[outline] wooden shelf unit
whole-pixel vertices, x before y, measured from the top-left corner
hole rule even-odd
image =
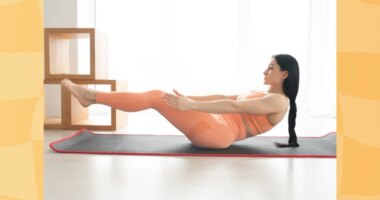
[[[108,79],[107,52],[106,35],[100,31],[98,31],[93,28],[45,28],[44,42],[45,46],[44,48],[45,60],[45,79],[48,80],[54,80],[52,79],[60,80],[64,78],[93,80],[96,79]],[[79,66],[79,60],[84,58],[78,54],[89,56],[87,61],[89,69],[84,69],[90,73],[79,73],[79,68],[85,66]],[[80,40],[87,40],[89,44],[88,48],[82,49],[80,44]]]
[[[77,129],[86,128],[92,130],[115,130],[127,124],[127,113],[110,107],[110,114],[103,117],[97,117],[91,116],[89,109],[82,106],[77,99],[68,93],[67,89],[61,86],[61,80],[65,78],[69,78],[75,83],[82,85],[109,85],[112,91],[127,91],[127,82],[119,80],[108,80],[107,50],[107,39],[106,34],[93,28],[45,28],[44,43],[45,47],[44,51],[45,57],[45,78],[44,85],[55,84],[61,87],[60,97],[58,97],[57,91],[54,92],[53,98],[60,98],[61,104],[61,116],[57,116],[57,109],[52,105],[56,102],[46,102],[50,107],[50,112],[44,112],[52,115],[50,117],[46,116],[44,122],[45,129]]]

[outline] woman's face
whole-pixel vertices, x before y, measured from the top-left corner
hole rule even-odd
[[[264,84],[267,85],[271,85],[282,84],[283,81],[287,78],[288,74],[288,72],[286,71],[281,71],[281,69],[276,60],[274,59],[276,58],[272,58],[269,64],[267,69],[264,72]]]

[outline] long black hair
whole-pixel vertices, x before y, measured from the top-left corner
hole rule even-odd
[[[288,118],[288,125],[289,139],[288,144],[276,143],[276,147],[298,147],[299,145],[297,142],[297,136],[295,131],[297,111],[296,98],[298,93],[299,87],[299,66],[297,60],[293,56],[286,54],[279,54],[272,56],[277,62],[279,64],[281,71],[288,71],[288,77],[284,80],[283,84],[283,88],[285,95],[289,98],[290,102],[290,108]]]

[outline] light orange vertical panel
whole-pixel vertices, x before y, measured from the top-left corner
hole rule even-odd
[[[44,106],[43,89],[43,1],[37,0],[6,0],[0,2],[0,119],[0,199],[26,199],[30,200],[43,199],[43,104]]]
[[[379,187],[380,173],[380,101],[380,20],[380,1],[376,0],[337,0],[337,6],[338,10],[337,15],[337,70],[338,74],[337,81],[337,118],[338,140],[337,145],[338,149],[337,160],[337,199],[342,200],[371,200],[380,199],[380,191]]]

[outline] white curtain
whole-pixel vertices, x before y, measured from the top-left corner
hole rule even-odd
[[[114,1],[96,0],[96,28],[108,34],[109,66],[110,78],[128,80],[130,91],[141,91],[153,89],[160,89],[168,91],[174,88],[187,95],[202,95],[219,93],[228,94],[237,94],[255,89],[262,90],[267,90],[267,86],[263,86],[263,72],[267,66],[273,54],[288,53],[296,57],[300,65],[300,88],[297,100],[299,115],[320,115],[335,116],[336,71],[335,62],[335,30],[336,2],[331,0],[268,0],[264,1],[248,0],[125,0]]]

